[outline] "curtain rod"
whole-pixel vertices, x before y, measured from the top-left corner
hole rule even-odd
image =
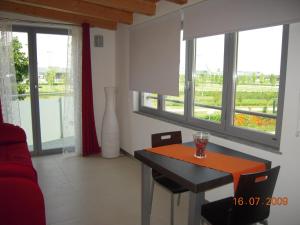
[[[31,23],[36,24],[43,24],[58,25],[76,26],[80,26],[79,25],[68,23],[59,23],[53,22],[37,21],[31,20],[19,19],[15,19],[4,17],[3,18],[1,15],[0,20],[7,20],[19,22]]]

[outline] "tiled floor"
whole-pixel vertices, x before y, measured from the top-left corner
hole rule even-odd
[[[140,225],[140,165],[138,161],[124,156],[116,159],[104,159],[98,156],[85,158],[81,157],[66,157],[59,155],[33,158],[34,164],[38,172],[40,185],[44,194],[46,206],[47,225]],[[169,225],[170,194],[163,189],[156,185],[151,220],[151,225]],[[187,224],[187,205],[188,195],[184,194],[181,199],[181,205],[175,208],[175,225],[183,225]]]

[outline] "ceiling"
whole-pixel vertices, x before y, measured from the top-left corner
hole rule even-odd
[[[150,16],[155,15],[156,9],[156,5],[159,0],[0,0],[0,11],[12,12],[22,14],[49,19],[57,20],[74,24],[88,23],[92,26],[112,30],[116,30],[118,24],[133,24],[133,13],[136,13]],[[185,4],[189,0],[165,0],[177,4]]]

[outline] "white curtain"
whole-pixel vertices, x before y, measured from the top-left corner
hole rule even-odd
[[[69,29],[68,44],[68,62],[65,83],[65,92],[63,112],[63,124],[64,144],[64,148],[63,153],[66,155],[82,155],[82,136],[81,101],[81,88],[82,66],[82,29],[79,27],[73,27]]]
[[[20,125],[20,114],[18,97],[17,90],[16,76],[14,62],[12,40],[13,40],[12,29],[12,25],[10,21],[0,20],[0,96],[1,100],[2,112],[4,122],[13,124]]]

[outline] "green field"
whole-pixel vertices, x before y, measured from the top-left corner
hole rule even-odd
[[[236,82],[236,93],[234,97],[235,109],[239,110],[248,111],[267,114],[276,116],[277,112],[278,86],[278,76],[270,75],[263,75],[252,76],[240,75]],[[216,75],[198,75],[194,77],[194,88],[193,86],[194,101],[193,116],[196,118],[208,120],[219,123],[221,120],[221,110],[209,108],[211,106],[222,108],[222,85],[223,81],[222,76]],[[276,126],[276,119],[239,113],[234,114],[234,124],[235,126],[253,129],[265,132],[274,133]],[[164,106],[164,110],[174,113],[183,114],[184,108],[184,76],[181,74],[179,85],[179,97],[169,96],[165,96]],[[157,105],[157,101],[153,97],[149,96],[153,101],[152,105]],[[202,105],[209,106],[208,107],[201,107]]]
[[[55,96],[60,96],[64,94],[65,90],[65,84],[61,83],[54,83],[53,85],[45,84],[39,84],[39,92],[40,98],[49,98]],[[19,100],[23,100],[30,97],[30,89],[28,84],[26,84],[24,89],[25,91],[19,99]],[[23,85],[25,84],[20,84]],[[20,85],[19,83],[18,85]]]

